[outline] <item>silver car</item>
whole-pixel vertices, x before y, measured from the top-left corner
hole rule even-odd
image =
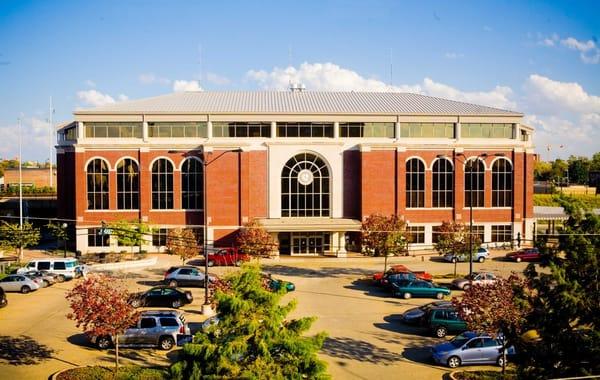
[[[491,284],[497,281],[496,275],[490,272],[473,272],[471,279],[468,275],[463,278],[458,278],[452,281],[452,286],[458,289],[467,290],[472,284],[487,285]]]
[[[22,274],[31,278],[37,278],[41,280],[41,283],[42,287],[47,287],[54,284],[54,283],[58,282],[58,275],[51,273],[47,271],[29,271]]]
[[[20,292],[26,294],[32,291],[39,289],[41,286],[41,280],[39,280],[39,283],[32,279],[24,275],[14,274],[15,275],[10,275],[0,280],[0,287],[6,292]]]
[[[458,335],[450,341],[439,344],[435,346],[431,349],[432,356],[434,361],[439,364],[446,365],[451,368],[455,368],[461,365],[472,364],[495,364],[502,366],[504,360],[501,341],[484,334],[480,334],[468,331]],[[507,356],[513,356],[515,353],[514,347],[507,348]]]
[[[133,326],[129,328],[122,334],[118,336],[120,347],[158,347],[164,350],[170,350],[177,344],[178,338],[190,336],[191,332],[186,322],[182,312],[173,310],[141,311],[138,322]],[[104,349],[108,348],[114,344],[114,337],[109,336],[91,337],[92,343],[96,344],[100,349]]]
[[[199,287],[204,287],[205,283],[205,277],[203,272],[192,266],[184,266],[180,267],[172,267],[168,269],[164,276],[163,283],[167,284],[170,287],[194,286]],[[215,281],[215,277],[209,274],[208,278],[211,283]]]

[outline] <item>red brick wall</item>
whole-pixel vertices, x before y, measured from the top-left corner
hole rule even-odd
[[[49,169],[31,168],[22,168],[21,172],[22,178],[22,183],[28,185],[32,184],[36,187],[46,187],[50,186],[49,179]],[[18,186],[19,182],[19,169],[5,169],[4,174],[4,184],[9,185]],[[53,169],[53,186],[56,186],[57,169]]]
[[[348,150],[344,152],[343,159],[343,209],[343,218],[360,219],[361,217],[361,205],[359,200],[361,199],[361,153],[357,150]]]
[[[394,214],[396,207],[396,193],[395,184],[396,180],[395,173],[396,169],[395,162],[395,150],[382,150],[380,151],[361,152],[361,216],[364,218],[375,213],[386,215]]]

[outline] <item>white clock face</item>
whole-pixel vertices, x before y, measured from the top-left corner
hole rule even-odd
[[[303,185],[306,186],[312,183],[314,179],[313,173],[309,170],[308,169],[304,169],[299,172],[298,177],[298,182]]]

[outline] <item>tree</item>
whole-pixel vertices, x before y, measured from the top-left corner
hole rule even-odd
[[[230,276],[231,291],[227,294],[218,290],[215,296],[217,302],[218,324],[212,325],[207,331],[196,333],[192,342],[184,345],[180,361],[171,366],[171,373],[174,379],[230,378],[281,379],[322,379],[329,378],[326,372],[326,364],[316,356],[327,334],[322,333],[309,337],[304,336],[316,318],[286,319],[287,315],[296,307],[296,300],[283,305],[279,305],[285,290],[271,292],[263,288],[260,267],[255,264],[245,264],[240,271]]]
[[[35,245],[39,242],[41,236],[39,228],[35,228],[30,222],[23,222],[21,229],[18,223],[9,223],[2,221],[0,225],[0,245],[5,249],[18,251],[18,257],[21,262],[23,258],[23,248]]]
[[[372,214],[363,221],[361,228],[361,241],[363,253],[379,256],[384,255],[384,274],[387,270],[387,259],[389,255],[396,255],[403,254],[407,252],[408,237],[406,231],[406,223],[396,215],[385,216],[377,214]]]
[[[527,291],[528,287],[526,281],[512,274],[508,279],[498,278],[494,284],[475,284],[465,291],[462,298],[453,297],[452,302],[462,319],[466,322],[468,329],[488,334],[494,338],[498,338],[503,342],[502,359],[502,372],[505,373],[506,359],[506,349],[509,343],[517,341],[522,332],[526,317],[529,312],[529,304],[520,300],[516,295]]]
[[[170,230],[167,237],[166,248],[169,253],[180,256],[182,263],[199,254],[199,247],[196,234],[190,229],[184,229],[178,228]]]
[[[258,258],[261,257],[269,257],[273,251],[277,249],[278,244],[271,234],[269,234],[258,220],[254,219],[244,225],[237,237],[236,241],[238,246],[243,252]]]
[[[58,241],[63,241],[65,253],[66,255],[66,246],[68,239],[69,241],[68,235],[67,224],[65,223],[54,223],[50,221],[46,226],[50,232],[57,240],[57,249],[58,247]]]
[[[110,224],[109,227],[111,230],[111,235],[116,237],[119,245],[131,247],[131,253],[133,253],[133,246],[139,246],[138,253],[142,252],[142,246],[146,240],[144,236],[152,232],[146,223],[142,222],[141,220],[133,221],[120,220],[118,222]]]
[[[570,182],[580,184],[587,184],[589,176],[590,160],[586,157],[582,157],[570,156],[568,160],[568,174]]]
[[[441,255],[452,254],[469,254],[469,247],[471,244],[471,255],[478,251],[477,250],[481,243],[481,240],[478,235],[473,234],[471,242],[470,237],[470,230],[469,225],[459,223],[453,222],[443,222],[438,231],[438,237],[437,241],[434,245],[435,250]]]
[[[115,371],[118,371],[119,361],[119,350],[118,337],[128,328],[137,322],[139,315],[135,308],[128,303],[129,295],[124,285],[120,280],[101,274],[94,274],[81,281],[71,290],[67,293],[66,298],[69,302],[72,312],[66,316],[75,321],[78,328],[82,328],[85,333],[96,338],[100,338],[109,336],[113,338],[115,346]]]
[[[536,161],[535,165],[534,166],[534,177],[536,181],[547,181],[551,179],[552,165],[550,162],[540,161]]]
[[[600,217],[589,211],[584,210],[580,202],[562,196],[559,200],[569,217],[560,233],[558,245],[547,245],[544,237],[537,243],[542,253],[542,270],[538,271],[535,266],[529,265],[525,273],[534,291],[528,300],[534,306],[527,322],[531,329],[536,331],[540,342],[522,346],[520,357],[524,360],[519,367],[519,378],[557,378],[573,376],[598,375],[600,371],[600,362],[598,358],[600,354],[600,302]]]

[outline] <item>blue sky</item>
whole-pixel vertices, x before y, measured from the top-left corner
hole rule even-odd
[[[4,0],[0,2],[0,157],[14,157],[17,152],[16,120],[21,116],[24,132],[24,159],[47,160],[49,97],[54,98],[54,122],[68,121],[75,108],[158,95],[182,89],[225,90],[284,89],[290,79],[304,83],[309,90],[334,90],[409,91],[522,111],[526,114],[526,123],[537,128],[536,145],[543,158],[566,157],[570,154],[589,155],[600,150],[600,2],[525,2],[521,1],[483,2],[434,1],[428,2],[371,1],[220,1],[208,2],[176,1],[25,1]],[[390,83],[390,55],[394,73]]]

